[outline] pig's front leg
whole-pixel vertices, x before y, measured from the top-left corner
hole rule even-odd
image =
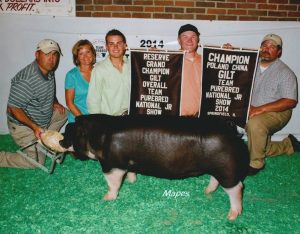
[[[234,220],[241,214],[242,210],[242,193],[243,185],[240,181],[237,185],[231,188],[227,189],[224,188],[225,192],[228,194],[230,201],[230,210],[227,216],[228,219],[232,221],[233,220]]]
[[[134,183],[136,180],[136,173],[132,172],[127,172],[127,179],[130,183]]]
[[[107,194],[104,195],[103,200],[114,200],[117,198],[118,192],[122,182],[124,176],[126,172],[125,170],[117,169],[118,168],[114,168],[108,173],[104,173],[104,175],[108,185],[108,190]]]
[[[210,179],[209,183],[205,190],[205,194],[207,194],[207,195],[215,191],[217,188],[219,184],[219,183],[215,177],[211,176]]]

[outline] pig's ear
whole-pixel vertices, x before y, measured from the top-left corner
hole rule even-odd
[[[68,148],[73,145],[73,139],[75,135],[75,123],[69,123],[66,125],[65,132],[61,135],[63,135],[64,139],[59,141],[59,143],[62,147],[67,149]]]

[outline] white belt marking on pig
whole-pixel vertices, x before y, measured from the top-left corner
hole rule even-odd
[[[67,151],[74,152],[75,151],[73,147],[73,145],[71,146],[67,149]]]

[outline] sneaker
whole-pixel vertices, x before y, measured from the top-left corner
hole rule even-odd
[[[296,139],[298,138],[296,138],[291,134],[289,134],[288,137],[291,141],[293,148],[294,151],[296,152],[300,152],[300,142]]]
[[[262,168],[254,168],[250,166],[248,167],[248,171],[247,175],[250,176],[254,176],[255,175],[260,171],[264,169],[264,165]]]

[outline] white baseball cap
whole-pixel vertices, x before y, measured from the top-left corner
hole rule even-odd
[[[49,39],[44,39],[40,41],[37,46],[37,51],[41,50],[43,53],[47,54],[51,52],[52,51],[56,51],[60,53],[62,55],[61,49],[60,48],[58,44],[58,43],[53,40]]]
[[[265,40],[270,40],[277,46],[283,47],[282,46],[282,41],[281,37],[275,34],[268,34],[263,38],[262,42],[267,41]]]

